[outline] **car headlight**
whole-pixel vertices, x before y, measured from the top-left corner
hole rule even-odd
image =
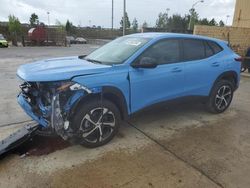
[[[62,91],[68,90],[68,89],[72,91],[81,90],[83,90],[87,92],[88,93],[92,93],[91,90],[84,86],[74,82],[69,81],[71,82],[63,82],[61,86],[57,88],[57,91],[61,92]]]
[[[57,91],[61,92],[62,91],[68,90],[70,86],[74,84],[73,82],[62,82],[60,86],[58,88],[57,86]]]

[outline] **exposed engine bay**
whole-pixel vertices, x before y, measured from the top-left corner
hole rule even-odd
[[[18,97],[18,101],[20,105],[24,108],[27,114],[40,124],[40,129],[47,131],[48,129],[52,130],[66,140],[72,137],[74,133],[70,126],[70,122],[69,120],[72,107],[83,97],[93,92],[85,87],[77,83],[69,81],[61,81],[59,82],[25,82],[20,85],[21,91]]]

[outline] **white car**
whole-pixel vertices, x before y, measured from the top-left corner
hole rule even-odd
[[[87,42],[87,40],[81,37],[77,37],[75,40],[76,44],[86,44]]]

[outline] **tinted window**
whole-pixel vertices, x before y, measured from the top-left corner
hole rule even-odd
[[[180,54],[179,41],[177,40],[163,40],[165,41],[161,41],[155,44],[144,52],[139,59],[139,62],[141,58],[146,57],[152,58],[156,60],[157,64],[162,64],[175,63],[179,61],[180,61]]]
[[[183,39],[183,49],[184,61],[198,60],[201,59],[205,58],[205,48],[202,40],[185,39],[184,41]]]
[[[222,49],[219,45],[214,42],[210,41],[208,41],[208,44],[212,49],[214,53],[215,54],[216,54],[222,51]]]
[[[204,42],[205,47],[205,51],[206,57],[210,57],[210,56],[214,55],[214,53],[212,49],[208,44],[207,42]]]

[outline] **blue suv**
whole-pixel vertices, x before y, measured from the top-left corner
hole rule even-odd
[[[17,75],[24,83],[20,85],[21,91],[18,97],[18,102],[30,117],[40,124],[39,131],[43,133],[53,132],[67,140],[75,141],[87,147],[97,147],[109,142],[116,134],[122,120],[126,119],[132,114],[144,108],[161,102],[189,96],[201,96],[206,98],[206,104],[209,110],[214,113],[222,113],[228,108],[232,100],[234,91],[239,87],[241,65],[238,56],[229,48],[226,42],[219,40],[200,36],[168,33],[144,33],[125,36],[117,39],[107,44],[86,56],[58,58],[45,60],[23,65],[18,68]]]

